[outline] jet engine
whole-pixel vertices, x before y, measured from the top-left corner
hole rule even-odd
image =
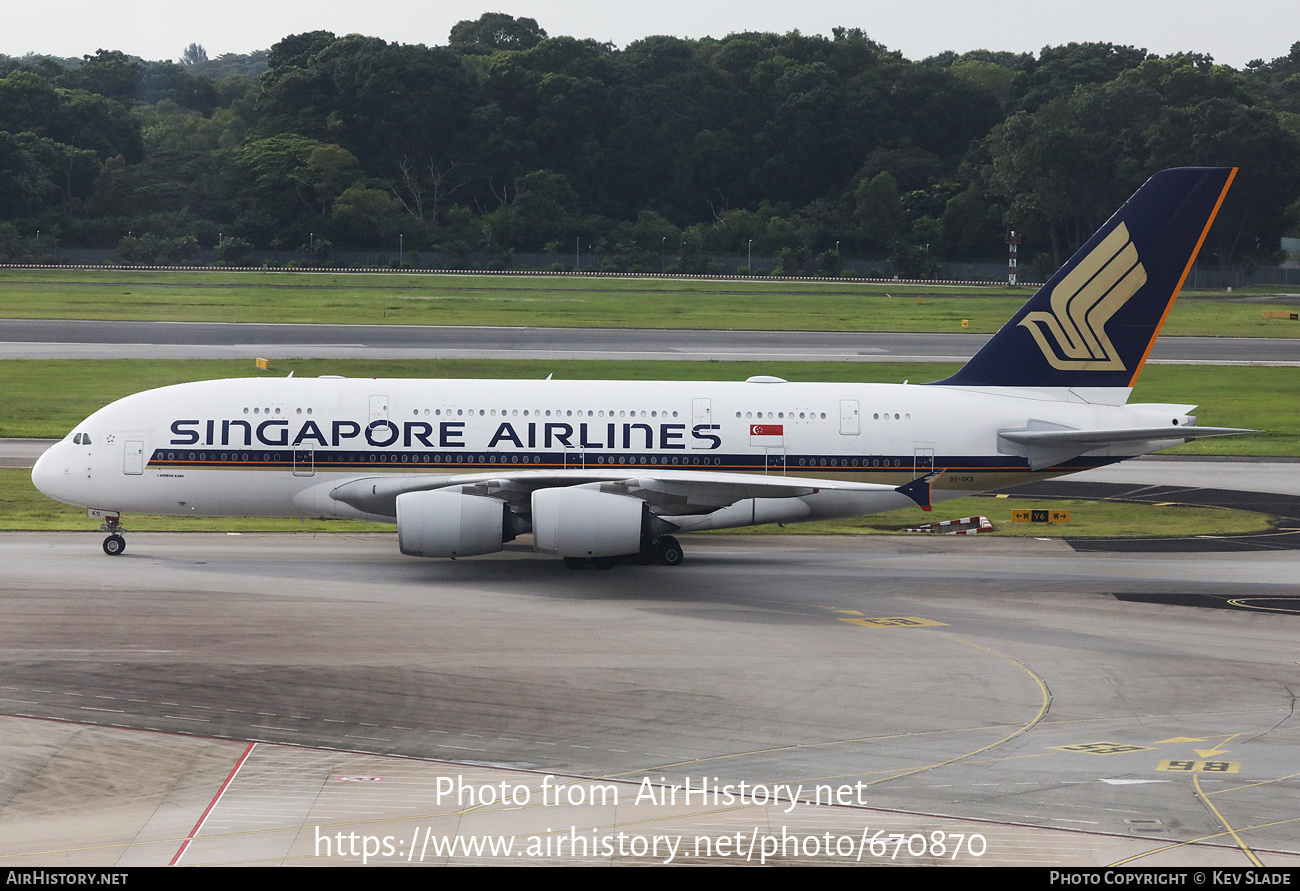
[[[465,494],[457,490],[435,490],[405,493],[396,497],[399,548],[404,555],[428,557],[457,557],[478,555],[501,551],[505,542],[515,539],[521,523],[504,501],[496,498]]]
[[[604,493],[592,488],[572,487],[539,489],[532,493],[532,519],[535,549],[540,552],[561,557],[594,558],[630,555],[640,551],[649,519],[649,506],[640,499],[616,494]]]

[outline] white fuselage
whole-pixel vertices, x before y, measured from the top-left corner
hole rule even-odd
[[[1174,444],[1153,440],[1106,446],[1035,471],[998,433],[1038,425],[1079,429],[1141,428],[1189,422],[1185,406],[1123,405],[1127,390],[1084,392],[912,385],[752,382],[681,382],[347,379],[223,379],[167,387],[126,397],[93,414],[43,456],[32,475],[41,491],[64,502],[113,511],[183,515],[328,516],[392,521],[394,517],[363,511],[329,496],[341,483],[398,474],[451,474],[457,483],[545,471],[586,471],[602,478],[681,473],[734,473],[864,486],[858,494],[828,491],[801,497],[810,510],[801,519],[848,515],[910,506],[893,488],[935,470],[934,500],[1105,464]],[[682,526],[742,525],[731,522]]]

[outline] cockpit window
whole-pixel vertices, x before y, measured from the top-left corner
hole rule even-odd
[[[89,434],[83,433],[79,433],[75,435],[73,440],[75,444],[86,445],[92,444]]]

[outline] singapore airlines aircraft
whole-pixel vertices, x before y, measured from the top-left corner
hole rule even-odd
[[[770,376],[735,382],[305,379],[236,379],[181,384],[132,395],[95,412],[41,458],[32,472],[35,485],[51,498],[86,507],[104,520],[106,554],[124,551],[120,513],[336,517],[396,522],[402,554],[451,558],[495,552],[521,534],[532,532],[535,549],[577,567],[629,560],[677,565],[683,555],[674,533],[851,516],[903,508],[1103,465],[1201,437],[1244,431],[1197,426],[1189,405],[1127,404],[1128,397],[1237,170],[1175,168],[1153,176],[961,370],[946,380],[924,385],[790,383]]]

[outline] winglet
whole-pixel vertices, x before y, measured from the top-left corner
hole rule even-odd
[[[928,512],[932,510],[931,497],[931,482],[944,472],[939,470],[917,478],[906,484],[895,489],[895,491],[908,497],[918,504],[922,510]]]

